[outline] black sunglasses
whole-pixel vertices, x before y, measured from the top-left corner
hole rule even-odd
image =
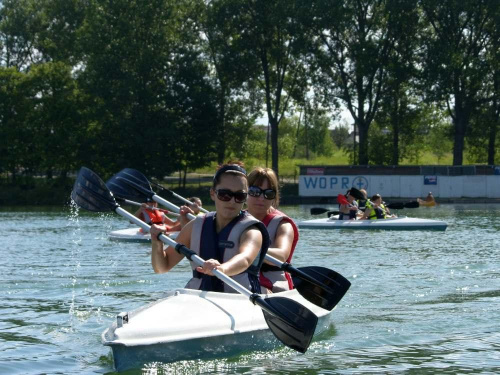
[[[234,192],[228,189],[216,189],[215,192],[217,196],[218,199],[225,202],[229,201],[234,197],[235,202],[238,203],[243,203],[246,201],[247,197],[247,193],[242,191],[240,191]]]
[[[265,199],[269,200],[273,200],[276,196],[276,191],[273,189],[266,189],[264,190],[259,187],[255,186],[250,186],[249,189],[248,194],[253,197],[258,197],[262,194],[263,194]]]

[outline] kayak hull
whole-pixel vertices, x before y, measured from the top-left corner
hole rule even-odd
[[[419,198],[417,200],[420,206],[429,207],[437,206],[435,201],[426,201]]]
[[[116,371],[121,371],[143,367],[146,363],[159,362],[166,363],[184,360],[211,359],[235,356],[242,353],[259,350],[269,350],[283,346],[274,336],[267,326],[261,309],[250,302],[248,298],[240,294],[221,293],[184,289],[178,289],[167,293],[167,297],[129,313],[121,313],[114,324],[102,334],[103,344],[111,347]],[[291,298],[303,304],[315,313],[319,318],[315,336],[327,330],[331,324],[330,318],[331,312],[316,306],[304,299],[297,290],[276,294],[276,296]],[[119,325],[125,315],[129,322]]]
[[[149,243],[151,242],[151,238],[149,233],[145,233],[141,232],[139,228],[128,228],[126,229],[116,230],[109,233],[108,237],[110,240],[122,242],[130,242]],[[175,239],[178,233],[179,232],[173,232],[168,236]]]
[[[299,228],[318,229],[341,229],[364,230],[428,230],[445,231],[447,227],[447,223],[443,221],[427,219],[401,217],[396,218],[371,220],[340,220],[329,218],[318,219],[302,221],[298,223]]]

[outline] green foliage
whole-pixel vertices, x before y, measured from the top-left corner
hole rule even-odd
[[[345,123],[342,124],[333,128],[330,132],[331,137],[333,142],[335,146],[339,149],[343,148],[346,144],[347,140],[349,136],[349,126]]]
[[[85,164],[106,177],[127,166],[159,178],[178,171],[213,170],[217,162],[229,159],[241,159],[252,165],[271,164],[284,175],[295,175],[298,164],[334,164],[368,162],[374,164],[417,163],[447,163],[453,150],[453,163],[460,163],[460,153],[464,150],[467,162],[494,162],[499,148],[499,1],[475,0],[438,2],[424,0],[414,3],[401,0],[354,2],[318,0],[310,1],[176,0],[3,0],[0,10],[0,174],[26,185],[37,176],[64,176]],[[361,142],[354,145],[347,143],[349,127],[328,129],[340,102],[353,115]],[[254,124],[264,111],[272,131]],[[450,108],[446,117],[439,108]]]

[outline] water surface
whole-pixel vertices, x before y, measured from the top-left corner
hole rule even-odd
[[[333,326],[323,340],[314,342],[304,356],[285,348],[270,352],[254,353],[222,360],[177,362],[173,364],[149,364],[143,369],[129,373],[156,373],[321,374],[412,373],[418,374],[497,373],[500,366],[500,279],[500,205],[470,204],[454,204],[434,207],[402,210],[400,214],[444,220],[450,225],[445,232],[419,231],[360,231],[303,229],[293,262],[295,266],[316,265],[327,266],[346,276],[352,283],[352,287],[333,313]],[[155,275],[151,269],[149,245],[113,242],[106,238],[110,231],[131,226],[126,220],[116,215],[89,214],[70,206],[62,209],[7,208],[0,208],[0,374],[85,374],[114,373],[110,348],[102,346],[100,335],[114,320],[117,313],[134,309],[160,298],[164,291],[183,286],[189,277],[189,265],[185,261],[167,275]],[[311,219],[309,211],[312,206],[291,206],[281,208],[295,219]]]

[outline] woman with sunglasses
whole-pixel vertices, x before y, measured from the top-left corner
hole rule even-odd
[[[249,213],[256,218],[262,221],[269,233],[271,243],[267,253],[283,262],[290,262],[297,242],[299,237],[298,229],[293,220],[277,209],[279,202],[279,189],[277,176],[272,169],[257,167],[249,174],[248,179],[249,187],[247,204]],[[293,289],[293,283],[290,275],[273,265],[264,262],[261,269],[260,281],[263,292],[272,293]]]
[[[226,285],[213,275],[212,271],[216,269],[231,277],[248,289],[255,293],[261,293],[259,278],[259,272],[269,244],[269,238],[265,226],[246,211],[242,211],[242,207],[247,198],[248,185],[245,169],[239,164],[225,164],[218,169],[214,176],[210,195],[215,204],[216,210],[205,215],[198,216],[183,227],[175,241],[191,249],[202,258],[206,260],[202,267],[192,266],[193,276],[185,288],[223,292],[236,292]],[[157,239],[158,234],[166,231],[164,226],[153,225],[151,229],[152,245],[152,267],[157,274],[167,272],[180,262],[184,256],[180,254],[171,246],[164,248],[163,243]]]

